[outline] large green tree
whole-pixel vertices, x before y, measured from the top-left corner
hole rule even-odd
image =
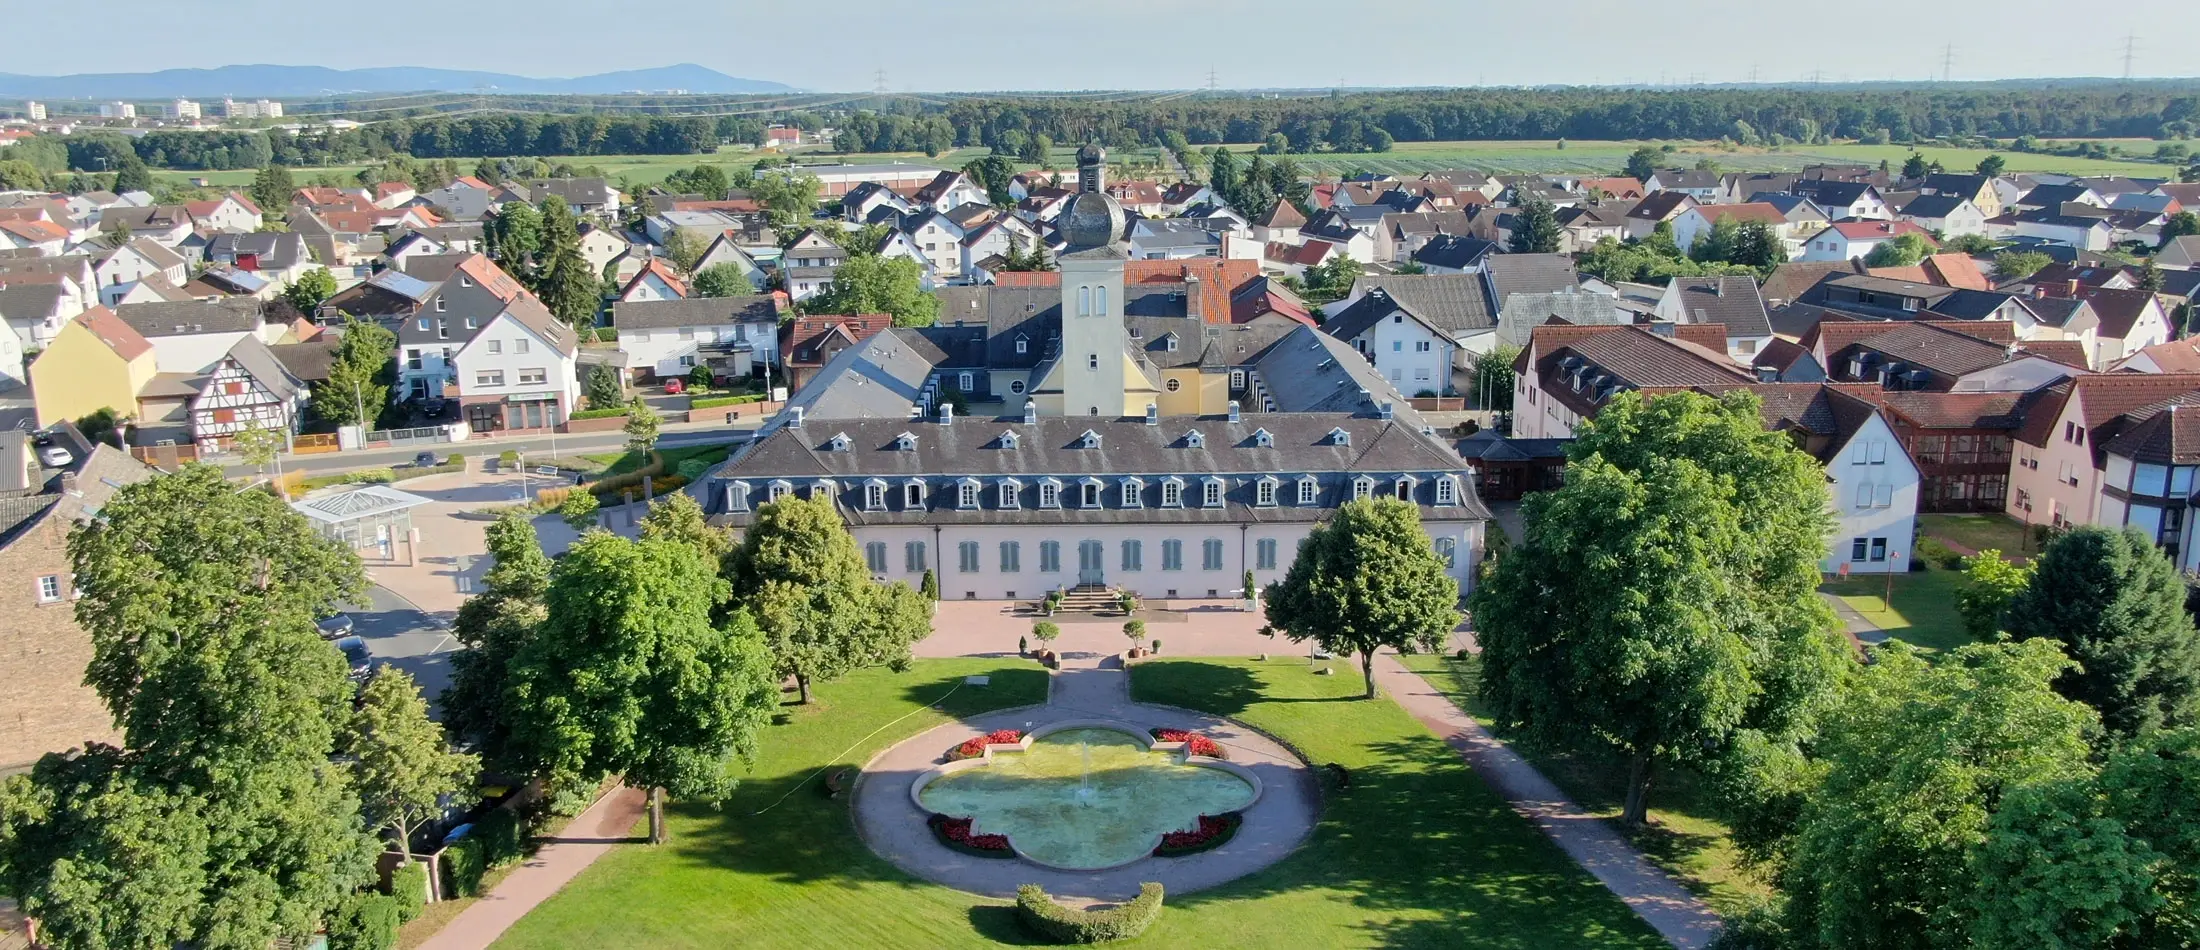
[[[1934,245],[1926,236],[1912,232],[1899,235],[1893,239],[1879,243],[1866,255],[1865,262],[1869,267],[1902,267],[1916,264],[1935,251]]]
[[[524,202],[511,202],[498,209],[487,222],[486,233],[492,254],[501,265],[515,276],[524,278],[530,274],[530,262],[543,251],[543,216],[537,208]]]
[[[1624,175],[1645,182],[1655,173],[1660,162],[1665,161],[1666,155],[1655,146],[1644,145],[1637,148],[1629,155],[1622,170]]]
[[[392,831],[398,852],[409,860],[414,832],[423,824],[442,815],[444,798],[464,791],[480,771],[478,757],[451,751],[442,727],[428,718],[426,706],[413,679],[402,670],[386,667],[363,688],[347,729],[339,735],[338,751],[349,758],[360,801],[360,813],[370,828]]]
[[[142,923],[157,946],[184,940],[208,947],[258,948],[279,937],[304,938],[347,893],[368,880],[373,844],[361,829],[346,771],[330,759],[353,691],[342,658],[320,639],[314,622],[364,593],[364,573],[355,552],[327,538],[271,494],[237,491],[214,466],[193,466],[117,490],[96,519],[72,533],[68,547],[77,590],[76,620],[90,635],[93,654],[84,678],[107,706],[123,736],[119,750],[98,747],[70,768],[50,763],[10,788],[9,799],[51,805],[45,815],[9,819],[0,852],[19,900],[88,933],[75,947],[145,946],[116,936]],[[185,919],[162,915],[164,902],[138,892],[149,921],[118,920],[68,889],[142,875],[165,892],[196,891]],[[118,827],[95,835],[69,823],[114,808]]]
[[[821,185],[816,176],[794,169],[776,169],[759,172],[749,186],[750,193],[764,209],[767,221],[774,230],[787,231],[800,228],[810,220],[818,205]]]
[[[1349,502],[1308,534],[1284,578],[1263,591],[1267,624],[1297,642],[1313,641],[1333,653],[1358,654],[1369,700],[1377,695],[1372,669],[1374,652],[1382,648],[1438,650],[1459,622],[1459,587],[1422,526],[1415,505],[1396,499],[1368,499]]]
[[[1825,715],[1814,749],[1822,776],[1803,798],[1800,823],[1777,878],[1787,898],[1788,930],[1811,947],[1920,949],[1965,946],[1974,882],[1971,855],[1987,841],[1990,820],[2006,794],[2025,786],[2084,779],[2090,772],[2086,734],[2098,722],[2091,709],[2056,695],[2049,683],[2070,663],[2052,644],[2040,641],[1966,646],[1931,664],[1898,640],[1883,647]],[[2015,872],[2026,863],[2012,851],[1984,855],[1985,865]]]
[[[1515,209],[1508,247],[1514,253],[1557,253],[1561,235],[1553,206],[1548,202],[1538,198],[1531,199]]]
[[[756,292],[745,271],[737,264],[727,262],[709,266],[694,274],[690,286],[694,296],[701,298],[716,298],[748,295]]]
[[[60,950],[135,950],[173,946],[198,934],[200,906],[208,884],[209,832],[204,799],[174,791],[133,771],[121,750],[95,745],[79,757],[45,756],[28,775],[15,775],[0,785],[0,892],[16,898],[23,913],[39,921],[42,945]]]
[[[939,299],[921,288],[921,269],[916,261],[901,257],[853,256],[841,265],[834,275],[830,289],[805,301],[802,307],[806,312],[820,314],[890,313],[896,327],[928,327],[938,320]]]
[[[830,502],[788,496],[759,508],[754,522],[725,560],[724,570],[734,589],[738,606],[752,615],[764,635],[777,677],[794,679],[800,701],[807,704],[813,683],[829,681],[855,669],[882,665],[898,667],[908,664],[912,645],[929,633],[929,608],[912,617],[908,610],[908,598],[919,596],[905,584],[881,585],[872,579],[859,549]]]
[[[2057,678],[2056,686],[2064,695],[2095,707],[2110,730],[2125,737],[2163,726],[2189,724],[2200,711],[2200,635],[2184,608],[2185,586],[2175,567],[2150,539],[2138,532],[2084,526],[2066,533],[2049,544],[2037,562],[2028,586],[2007,605],[2007,629],[2019,639],[2044,638],[2058,643],[2077,664]]]
[[[452,654],[452,680],[441,697],[445,721],[453,734],[473,738],[493,765],[512,768],[511,718],[505,712],[512,660],[534,636],[545,616],[551,566],[530,519],[520,511],[508,510],[486,529],[487,549],[493,565],[483,575],[481,590],[462,604],[451,626],[452,635],[465,649]]]
[[[309,317],[318,311],[322,303],[337,292],[337,285],[333,276],[326,267],[315,267],[301,275],[282,291],[281,297]]]
[[[268,165],[256,173],[248,191],[249,197],[266,214],[278,214],[287,208],[296,190],[296,185],[288,168],[280,165]]]
[[[702,552],[691,545],[671,540],[630,540],[605,532],[590,532],[574,544],[552,568],[545,621],[512,659],[506,714],[514,723],[513,741],[535,772],[567,787],[609,772],[651,792],[651,841],[663,842],[662,802],[665,791],[685,799],[716,803],[732,789],[729,759],[753,756],[760,731],[778,702],[769,659],[753,619],[738,609],[716,624],[712,616],[731,590]]]
[[[1739,747],[1784,749],[1808,736],[1814,716],[1826,703],[1843,661],[1830,613],[1816,593],[1829,522],[1822,469],[1783,435],[1764,430],[1755,396],[1739,392],[1718,400],[1687,393],[1646,400],[1633,394],[1616,397],[1576,435],[1564,488],[1530,496],[1524,541],[1500,560],[1472,603],[1484,660],[1482,691],[1504,723],[1554,742],[1615,753],[1628,763],[1625,821],[1644,821],[1655,769],[1662,762],[1716,762]]]
[[[334,425],[357,425],[370,429],[390,398],[390,388],[396,377],[395,358],[396,336],[392,331],[372,321],[348,316],[340,331],[327,378],[314,386],[313,411],[322,419]]]

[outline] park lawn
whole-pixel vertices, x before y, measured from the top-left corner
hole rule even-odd
[[[1450,748],[1391,700],[1361,701],[1362,680],[1347,667],[1341,675],[1317,676],[1303,660],[1198,659],[1149,661],[1132,667],[1132,695],[1138,701],[1187,707],[1239,720],[1281,739],[1314,763],[1338,763],[1350,772],[1349,788],[1327,788],[1324,812],[1310,840],[1298,852],[1266,870],[1220,887],[1170,900],[1162,920],[1141,944],[1174,947],[1359,947],[1596,948],[1664,946],[1646,924],[1509,807]]]
[[[1317,762],[1339,762],[1352,771],[1351,788],[1330,794],[1320,825],[1302,850],[1265,871],[1216,889],[1170,899],[1162,917],[1136,947],[1349,947],[1648,948],[1663,946],[1647,926],[1481,784],[1453,752],[1390,701],[1361,702],[1356,676],[1319,677],[1289,661],[1155,661],[1134,668],[1133,690],[1142,698],[1237,716],[1292,743]],[[763,753],[720,812],[685,804],[674,809],[668,846],[618,848],[506,933],[499,948],[634,946],[685,948],[961,947],[1029,944],[1006,903],[911,879],[872,854],[857,838],[843,800],[824,799],[813,776],[828,765],[859,764],[884,747],[955,716],[1038,701],[1045,693],[1044,674],[1014,660],[919,660],[907,675],[872,669],[818,687],[813,708],[791,708],[766,735]],[[990,690],[958,690],[943,713],[928,710],[898,721],[972,672],[994,676]]]
[[[655,454],[662,457],[666,473],[676,472],[680,464],[688,460],[700,458],[714,464],[724,460],[733,448],[730,443],[686,445],[655,450]],[[646,455],[628,450],[579,454],[579,458],[599,466],[595,473],[600,477],[609,477],[628,473],[643,467]]]
[[[1631,833],[1614,822],[1613,830],[1628,839],[1650,859],[1723,915],[1731,916],[1773,896],[1773,888],[1760,869],[1747,867],[1711,797],[1695,770],[1677,766],[1662,769],[1654,776],[1649,826]],[[1617,819],[1625,797],[1626,764],[1615,756],[1548,748],[1500,729],[1478,693],[1479,656],[1401,655],[1399,661],[1446,695],[1558,785],[1582,808],[1601,818]]]
[[[2022,557],[2030,547],[2026,527],[2021,523],[2000,513],[1965,514],[1947,513],[1928,513],[1918,515],[1921,532],[1926,536],[1945,542],[1952,542],[1974,551],[1996,549],[2010,557]]]
[[[1860,575],[1826,582],[1820,589],[1837,597],[1893,637],[1909,642],[1928,654],[1973,643],[1956,609],[1956,594],[1964,582],[1963,572],[1939,569],[1906,572],[1893,577],[1891,606],[1885,599],[1888,582],[1882,575]]]

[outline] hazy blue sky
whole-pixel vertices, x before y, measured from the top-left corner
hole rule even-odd
[[[869,89],[879,68],[895,90],[1178,88],[1206,85],[1210,66],[1224,87],[1676,82],[1794,81],[1821,70],[1826,80],[1938,78],[1944,44],[1955,44],[1955,79],[2122,74],[2124,34],[2137,33],[2136,75],[2200,75],[2200,46],[2178,42],[2200,19],[2191,0],[2122,0],[2109,18],[2085,6],[2042,0],[1856,0],[1833,7],[1739,0],[1674,0],[1656,5],[1602,0],[1345,0],[1087,0],[866,0],[604,3],[599,0],[383,0],[373,3],[234,0],[220,4],[114,0],[85,4],[0,0],[0,17],[13,37],[0,71],[24,73],[127,72],[259,62],[354,67],[416,65],[559,77],[690,61],[735,75],[823,90]]]

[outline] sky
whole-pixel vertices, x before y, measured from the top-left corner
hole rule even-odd
[[[1654,5],[1606,0],[1196,0],[829,0],[821,3],[667,0],[632,7],[591,0],[380,0],[339,17],[331,4],[276,0],[189,4],[168,0],[101,0],[96,24],[77,5],[0,0],[0,16],[14,36],[56,40],[10,44],[0,71],[46,75],[279,62],[349,68],[402,65],[485,70],[543,78],[688,63],[821,92],[873,89],[880,70],[892,91],[1171,89],[1205,87],[1212,75],[1221,88],[1523,85],[1774,81],[1939,79],[1950,43],[1953,79],[2124,75],[2125,31],[2136,34],[2132,73],[2142,77],[2200,75],[2200,46],[2173,41],[2194,23],[2192,0],[2122,0],[2109,21],[2088,16],[2070,3],[2041,0],[1855,0],[1835,8],[1758,0],[1670,0]],[[248,24],[242,31],[223,28],[213,18]]]

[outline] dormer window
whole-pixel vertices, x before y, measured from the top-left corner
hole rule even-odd
[[[1354,479],[1353,484],[1353,500],[1366,500],[1372,497],[1376,480],[1368,476],[1361,476]]]
[[[887,485],[884,481],[873,480],[865,485],[865,510],[882,511],[887,507]]]
[[[1080,505],[1085,508],[1101,508],[1102,484],[1096,480],[1087,479],[1080,485],[1081,493]]]
[[[810,499],[815,500],[824,499],[828,500],[833,498],[835,494],[835,483],[830,479],[821,479],[812,483],[810,490]]]
[[[1256,503],[1261,506],[1274,506],[1276,502],[1276,494],[1278,482],[1274,477],[1263,477],[1257,482],[1256,491]]]
[[[1413,494],[1415,478],[1401,475],[1394,483],[1394,496],[1402,500],[1410,500]]]
[[[1012,450],[1017,448],[1018,444],[1018,436],[1012,431],[1005,431],[998,437],[998,444],[1000,448]]]
[[[903,511],[922,509],[924,502],[924,483],[920,480],[912,479],[904,483],[903,490]]]
[[[1455,476],[1444,476],[1437,479],[1435,483],[1435,504],[1442,506],[1454,505],[1457,501],[1457,482]]]
[[[728,509],[732,511],[749,511],[749,501],[750,485],[744,481],[732,481],[726,485],[726,504]]]
[[[1181,479],[1172,477],[1163,481],[1161,495],[1161,506],[1171,508],[1181,507],[1183,484]]]
[[[1127,508],[1137,508],[1143,506],[1143,482],[1136,478],[1125,478],[1120,485],[1120,504]]]
[[[768,490],[768,498],[769,502],[775,502],[792,493],[793,489],[792,483],[784,480],[776,480],[770,483]]]
[[[1338,446],[1349,446],[1351,442],[1350,434],[1339,426],[1331,430],[1327,437],[1330,444]]]
[[[839,452],[846,452],[851,450],[852,444],[851,438],[844,433],[838,433],[829,439],[827,445],[828,451]]]
[[[1219,507],[1223,504],[1224,482],[1221,478],[1208,478],[1203,483],[1203,493],[1202,506],[1207,507]]]
[[[1018,337],[1015,341],[1015,353],[1019,355],[1023,355],[1028,353],[1029,345],[1028,340],[1022,337]]]
[[[904,432],[896,437],[895,446],[897,451],[912,451],[916,449],[917,438],[912,433]]]
[[[1000,483],[997,493],[998,506],[1003,509],[1019,509],[1021,483],[1013,479],[1007,479]]]
[[[1316,504],[1318,500],[1319,484],[1317,479],[1313,475],[1301,476],[1298,482],[1298,504],[1302,506],[1311,506]]]
[[[1274,437],[1264,428],[1256,430],[1253,436],[1254,447],[1265,448],[1272,448],[1274,444]]]
[[[1177,351],[1179,342],[1177,337],[1173,333],[1168,335],[1164,339],[1164,349],[1168,352],[1173,352]]]
[[[1053,479],[1048,479],[1041,482],[1039,486],[1039,507],[1043,509],[1055,509],[1060,507],[1060,494],[1061,486],[1059,482]]]
[[[1204,447],[1204,434],[1197,430],[1189,430],[1184,437],[1186,447],[1195,449]]]
[[[1079,447],[1083,449],[1096,449],[1100,447],[1101,441],[1101,436],[1093,430],[1087,430],[1079,437]]]
[[[977,509],[980,504],[980,483],[975,479],[965,479],[958,484],[958,506],[963,509]]]

